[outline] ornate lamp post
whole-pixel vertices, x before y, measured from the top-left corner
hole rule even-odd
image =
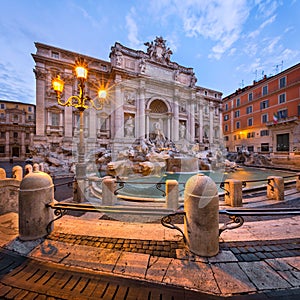
[[[64,86],[64,81],[58,76],[52,80],[52,86],[56,94],[57,100],[59,105],[64,106],[70,106],[74,107],[79,110],[80,118],[80,133],[79,137],[78,158],[78,162],[76,168],[76,179],[85,179],[85,171],[86,169],[84,155],[85,155],[84,136],[84,120],[83,116],[85,109],[91,108],[91,107],[97,110],[101,110],[103,106],[107,94],[106,90],[100,89],[97,92],[97,96],[95,100],[86,95],[84,95],[85,85],[87,78],[88,72],[87,65],[83,59],[80,58],[75,61],[75,73],[78,83],[79,95],[71,95],[65,102],[61,98]]]

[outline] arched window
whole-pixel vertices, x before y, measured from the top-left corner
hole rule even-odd
[[[152,101],[149,107],[152,113],[164,113],[168,112],[168,108],[167,106],[163,101],[159,100],[156,100]]]

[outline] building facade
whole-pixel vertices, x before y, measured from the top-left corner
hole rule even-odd
[[[152,135],[159,130],[164,134],[166,138],[180,147],[186,141],[191,144],[198,143],[204,150],[219,146],[222,142],[221,117],[222,93],[196,85],[197,80],[192,68],[188,68],[171,61],[172,51],[166,45],[166,41],[158,37],[153,41],[144,44],[147,48],[146,52],[129,48],[117,43],[112,47],[109,56],[110,60],[106,61],[39,43],[35,44],[37,51],[32,55],[35,62],[34,72],[36,77],[36,108],[37,112],[35,145],[47,145],[53,149],[60,147],[69,148],[78,139],[78,113],[75,108],[58,106],[50,81],[58,74],[66,82],[62,100],[77,94],[77,85],[73,70],[76,58],[81,57],[87,62],[89,71],[86,87],[86,92],[93,100],[96,96],[97,87],[105,87],[109,93],[102,110],[86,109],[84,118],[85,134],[85,146],[88,151],[101,147],[109,149],[114,153],[127,148],[137,139],[151,139]]]
[[[33,137],[35,133],[35,105],[20,102],[0,100],[0,159],[6,159],[17,158],[24,159],[30,155],[30,148],[33,144]]]
[[[300,64],[298,64],[271,77],[264,76],[264,78],[256,82],[251,85],[238,90],[234,93],[224,98],[223,99],[223,132],[226,147],[229,152],[236,152],[243,149],[253,152],[270,154],[275,159],[279,157],[289,159],[300,153]]]

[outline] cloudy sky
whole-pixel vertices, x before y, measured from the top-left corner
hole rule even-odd
[[[300,62],[300,0],[150,0],[23,0],[0,0],[1,6],[0,31],[0,99],[35,103],[35,80],[33,70],[35,64],[30,54],[35,52],[34,42],[40,42],[91,56],[108,61],[111,46],[117,41],[126,46],[146,51],[145,42],[154,40],[157,35],[167,40],[167,45],[173,52],[171,60],[187,67],[192,67],[196,74],[198,85],[223,92],[223,96],[227,96],[239,88],[250,84],[264,75],[271,76]]]

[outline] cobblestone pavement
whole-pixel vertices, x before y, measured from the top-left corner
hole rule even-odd
[[[65,243],[90,246],[95,247],[129,252],[149,254],[149,255],[161,257],[177,258],[176,254],[176,250],[185,248],[183,241],[162,241],[148,240],[126,239],[89,236],[82,236],[73,234],[53,233],[48,238],[48,239]],[[248,262],[274,258],[293,257],[300,256],[300,238],[298,239],[287,239],[263,241],[246,241],[228,242],[220,243],[220,250],[231,251],[239,261],[248,261]]]

